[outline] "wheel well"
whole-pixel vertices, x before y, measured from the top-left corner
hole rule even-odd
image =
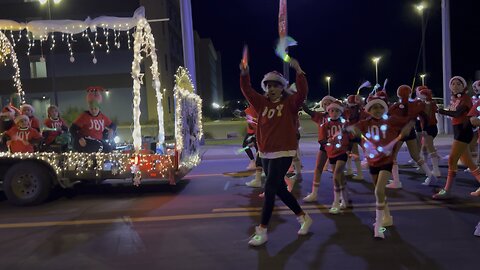
[[[34,162],[41,165],[46,168],[52,180],[52,185],[57,185],[58,183],[58,177],[54,170],[54,168],[48,163],[42,160],[36,159],[21,159],[9,158],[7,159],[3,158],[5,159],[0,159],[0,179],[3,181],[5,175],[9,168],[19,162]]]

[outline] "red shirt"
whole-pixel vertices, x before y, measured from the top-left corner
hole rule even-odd
[[[321,139],[321,125],[328,122],[328,117],[329,119],[328,113],[324,112],[317,112],[315,111],[311,117],[311,120],[318,124],[318,141],[322,140]]]
[[[296,122],[298,118],[298,112],[300,107],[303,103],[307,95],[308,89],[307,82],[304,74],[297,74],[296,79],[297,93],[289,96],[282,97],[279,102],[273,103],[267,97],[256,92],[251,86],[250,75],[240,76],[240,84],[242,92],[247,100],[258,114],[258,123],[256,133],[257,144],[261,155],[268,156],[273,158],[285,156],[283,151],[297,151],[298,143],[296,136],[297,132],[297,127]],[[268,155],[263,154],[268,152]]]
[[[247,133],[250,134],[254,134],[256,129],[257,123],[256,125],[257,119],[257,114],[253,107],[251,106],[250,106],[244,110],[244,111],[247,116]]]
[[[472,101],[469,95],[463,93],[460,97],[456,97],[458,96],[452,94],[452,97],[448,110],[456,111],[459,107],[465,106],[469,109],[467,111],[463,113],[458,117],[452,117],[452,124],[454,125],[463,124],[469,120],[468,116],[467,116],[469,112],[472,107]]]
[[[358,106],[354,106],[348,107],[345,109],[344,114],[345,118],[348,120],[347,125],[353,125],[364,119],[368,118],[370,115],[366,112],[362,106],[356,105]]]
[[[4,133],[10,137],[10,151],[14,153],[18,152],[25,153],[30,152],[34,152],[34,148],[32,144],[30,144],[31,140],[37,139],[37,140],[42,138],[41,134],[35,129],[31,127],[24,129],[20,129],[15,125]],[[26,144],[23,142],[29,142]]]
[[[35,129],[38,131],[40,131],[40,123],[39,119],[34,116],[31,116],[30,118],[29,116],[30,126],[31,127]]]
[[[334,158],[338,156],[346,153],[348,148],[349,142],[349,137],[347,133],[343,131],[345,123],[342,123],[340,119],[332,120],[328,121],[320,126],[319,135],[319,141],[325,142],[325,149],[327,153],[328,158]]]
[[[80,131],[80,137],[90,137],[98,140],[102,140],[103,136],[103,132],[105,128],[111,125],[112,121],[106,116],[101,112],[96,116],[92,116],[89,112],[84,112],[72,123],[79,127]]]
[[[388,113],[389,115],[393,116],[393,115],[401,117],[406,117],[410,120],[416,119],[425,109],[425,104],[420,100],[413,100],[415,101],[410,101],[406,103],[397,102],[390,106]]]
[[[390,116],[387,120],[382,119],[378,119],[371,117],[361,121],[356,125],[363,135],[362,140],[362,146],[365,150],[367,159],[369,166],[378,167],[392,163],[395,157],[393,154],[387,155],[382,152],[382,147],[386,146],[394,140],[399,134],[403,126],[408,123],[409,119],[405,117]],[[375,150],[370,151],[365,147],[367,140],[373,145],[368,147]],[[376,154],[372,154],[376,151]]]
[[[48,144],[52,143],[55,139],[56,137],[62,133],[62,128],[66,129],[68,127],[67,126],[64,120],[60,118],[56,119],[56,120],[49,118],[48,118],[44,120],[44,123],[45,127],[50,128],[54,128],[57,130],[55,131],[49,131],[48,135],[45,142]]]

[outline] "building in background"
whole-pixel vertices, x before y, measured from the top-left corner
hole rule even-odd
[[[210,116],[216,115],[218,110],[220,109],[224,102],[223,97],[223,88],[221,62],[221,56],[220,52],[216,51],[210,38],[201,38],[195,30],[194,38],[195,42],[195,51],[197,79],[197,92],[203,99],[203,113]],[[212,104],[217,104],[221,107],[216,106],[212,106]]]
[[[109,90],[104,95],[102,110],[120,125],[128,126],[132,125],[132,87],[131,68],[133,57],[133,49],[129,49],[127,35],[124,33],[119,36],[120,48],[114,47],[114,33],[110,32],[109,41],[110,53],[105,46],[95,48],[96,63],[93,62],[88,41],[76,36],[71,44],[75,61],[71,63],[67,43],[62,42],[59,34],[55,35],[56,43],[55,48],[50,51],[51,39],[41,44],[37,41],[27,57],[28,43],[24,33],[20,38],[14,31],[15,47],[21,71],[21,78],[27,101],[36,107],[38,117],[42,118],[46,117],[46,108],[51,104],[55,104],[55,97],[64,116],[71,119],[86,108],[85,95],[85,88],[96,84]],[[168,18],[168,21],[159,21],[150,23],[155,41],[159,66],[161,88],[164,92],[163,105],[166,136],[173,136],[174,120],[174,102],[173,97],[174,75],[179,66],[183,65],[182,29],[179,0],[102,0],[62,1],[58,4],[50,3],[50,14],[46,5],[40,5],[39,0],[1,0],[0,5],[0,19],[7,19],[19,22],[27,22],[32,20],[61,19],[84,20],[88,17],[94,18],[102,16],[132,17],[135,10],[141,6],[145,7],[146,19],[151,20]],[[197,60],[202,71],[197,75],[199,94],[209,102],[216,101],[220,103],[223,101],[220,57],[209,39],[195,39],[195,45],[198,49]],[[142,71],[145,75],[141,91],[142,96],[141,107],[142,112],[141,119],[142,123],[157,124],[156,99],[149,67],[152,63],[147,59],[143,66]],[[9,95],[15,91],[12,80],[13,68],[8,65],[0,67],[0,93],[2,105],[6,104]],[[101,30],[97,39],[104,43],[106,39]],[[130,30],[130,38],[133,46],[133,30]],[[5,31],[6,36],[12,37],[10,31]],[[152,127],[151,132],[158,130]],[[91,33],[89,38],[95,37]]]

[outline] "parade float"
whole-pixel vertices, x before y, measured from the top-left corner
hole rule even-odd
[[[111,153],[45,152],[22,153],[0,152],[0,180],[3,186],[3,190],[9,202],[18,205],[26,205],[39,204],[48,198],[51,190],[56,186],[68,189],[78,182],[87,181],[98,183],[108,179],[125,179],[138,186],[145,179],[164,180],[173,185],[200,162],[199,144],[203,135],[201,115],[201,100],[195,92],[187,70],[180,67],[175,76],[174,96],[175,100],[175,135],[173,143],[166,143],[164,125],[162,100],[155,43],[150,26],[144,15],[144,10],[142,6],[134,12],[134,17],[124,18],[103,16],[93,19],[88,18],[84,21],[68,20],[46,20],[23,23],[7,20],[0,20],[0,61],[4,63],[11,62],[14,69],[13,82],[18,94],[21,98],[21,103],[25,103],[25,92],[22,88],[19,68],[15,51],[15,43],[25,38],[28,42],[28,55],[33,47],[48,41],[52,50],[57,42],[67,42],[71,63],[75,61],[74,52],[71,45],[74,39],[85,39],[90,45],[92,61],[96,65],[95,50],[100,47],[106,48],[108,54],[110,38],[114,40],[114,46],[120,47],[120,35],[127,35],[129,49],[133,47],[132,77],[133,83],[133,126],[131,150],[115,150]],[[152,83],[157,97],[158,129],[155,151],[142,143],[142,134],[140,120],[141,87],[144,82],[140,67],[147,57],[151,62]],[[101,44],[99,36],[105,36],[105,44]],[[131,46],[130,35],[132,35],[133,46]]]

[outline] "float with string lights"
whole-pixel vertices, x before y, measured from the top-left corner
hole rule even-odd
[[[71,63],[75,61],[71,44],[74,37],[80,36],[87,39],[91,47],[92,62],[96,64],[95,47],[103,46],[109,51],[109,32],[113,33],[114,47],[120,48],[120,34],[125,32],[128,37],[128,47],[133,49],[132,75],[133,85],[133,145],[131,150],[125,151],[115,150],[111,153],[43,152],[24,153],[0,152],[0,163],[8,165],[0,172],[3,176],[3,187],[8,200],[17,205],[27,205],[40,203],[46,199],[49,192],[54,185],[59,185],[65,188],[70,187],[76,182],[89,179],[98,182],[111,178],[120,178],[131,179],[135,185],[139,185],[142,179],[164,179],[173,185],[200,162],[199,143],[203,135],[201,115],[201,98],[193,92],[194,88],[187,70],[180,67],[175,76],[176,82],[174,92],[176,105],[175,112],[175,144],[165,144],[165,134],[163,116],[162,96],[154,38],[149,24],[144,15],[144,7],[139,7],[132,18],[123,18],[102,16],[94,19],[88,18],[84,21],[62,20],[34,21],[24,24],[6,20],[0,20],[0,64],[11,58],[16,71],[13,79],[23,105],[25,94],[21,87],[20,74],[14,49],[16,43],[20,42],[23,36],[28,40],[29,50],[38,42],[41,44],[50,40],[50,49],[54,50],[56,42],[67,42]],[[158,134],[155,154],[151,149],[142,149],[142,137],[140,121],[141,88],[144,82],[141,65],[146,57],[151,59],[152,85],[157,97]],[[99,32],[105,36],[105,45],[99,41]],[[130,31],[133,31],[133,46],[130,45]],[[61,39],[56,41],[57,35],[61,35]],[[12,41],[7,37],[9,33]],[[90,37],[93,32],[94,38]]]

